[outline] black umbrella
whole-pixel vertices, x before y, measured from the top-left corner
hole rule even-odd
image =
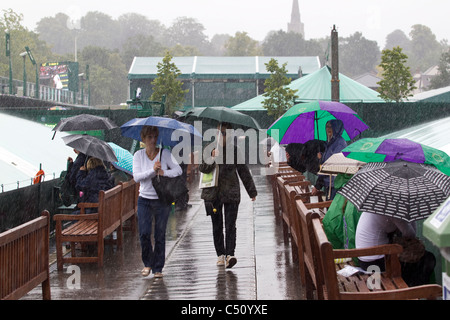
[[[97,116],[89,114],[81,114],[72,117],[61,119],[57,125],[53,129],[53,131],[70,131],[79,131],[102,130],[107,130],[117,128],[117,125],[109,119],[105,117]]]
[[[95,137],[88,135],[72,135],[66,136],[62,138],[66,145],[71,147],[83,153],[88,156],[94,157],[106,161],[113,162],[117,162],[118,160],[111,146],[107,143]]]
[[[235,110],[225,107],[197,107],[185,112],[185,113],[179,117],[184,120],[189,121],[201,120],[214,125],[221,122],[227,122],[233,125],[233,127],[238,128],[244,127],[249,128],[259,129],[260,127],[259,123],[252,117]]]
[[[395,161],[397,162],[379,163],[369,163],[359,170],[346,184],[338,193],[342,195],[355,205],[358,210],[402,219],[409,222],[426,218],[436,210],[442,202],[446,200],[450,194],[450,177],[437,170],[434,166],[403,161]]]

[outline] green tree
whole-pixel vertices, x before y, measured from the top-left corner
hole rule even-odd
[[[376,66],[380,61],[380,50],[376,42],[366,39],[361,32],[356,32],[347,38],[343,38],[339,39],[339,67],[340,71],[348,76],[358,76],[368,72],[373,72]]]
[[[226,53],[227,56],[253,56],[262,55],[262,51],[257,41],[248,36],[247,32],[236,32],[235,36],[229,38],[225,45]]]
[[[286,67],[287,63],[285,63],[280,67],[275,59],[272,58],[266,65],[266,70],[271,73],[270,77],[265,82],[265,89],[263,105],[268,111],[268,115],[274,115],[276,119],[285,113],[293,104],[293,100],[298,97],[296,94],[297,90],[294,90],[287,87],[291,82],[291,78],[286,77],[287,72]]]
[[[5,54],[5,31],[8,30],[11,37],[11,55],[13,79],[23,80],[23,58],[19,56],[20,53],[25,51],[25,46],[28,46],[31,50],[35,59],[38,64],[48,61],[53,58],[50,47],[45,42],[38,39],[38,34],[35,33],[22,26],[23,15],[15,13],[12,9],[4,10],[0,10],[0,32],[2,39],[0,42],[0,76],[8,77],[9,73],[9,59]],[[25,63],[28,76],[28,82],[35,82],[35,67],[26,56],[26,63]]]
[[[382,74],[383,80],[379,81],[380,89],[379,87],[380,97],[387,101],[393,101],[398,102],[405,98],[412,96],[412,93],[415,88],[414,84],[414,80],[410,72],[410,68],[406,66],[408,56],[402,52],[401,47],[394,47],[392,50],[386,49],[382,51],[382,55],[380,67],[383,69]]]
[[[406,51],[406,52],[410,58],[408,64],[411,68],[414,73],[419,71],[423,72],[429,68],[439,63],[439,58],[442,52],[442,45],[437,41],[436,37],[428,26],[417,24],[411,27],[411,31],[409,34],[411,38],[411,46],[410,51]]]
[[[196,47],[201,53],[206,52],[209,48],[209,44],[208,37],[204,33],[205,29],[203,25],[193,18],[183,17],[178,17],[174,22],[166,31],[166,36],[163,43],[166,47],[174,47],[178,45],[185,47]]]
[[[157,64],[157,70],[158,68],[157,76],[152,82],[153,88],[153,92],[149,100],[157,101],[161,101],[163,96],[166,95],[165,114],[171,115],[179,106],[181,106],[185,99],[185,94],[190,90],[183,90],[182,87],[183,83],[177,79],[181,74],[180,70],[177,67],[172,61],[172,55],[167,51],[163,59],[163,61]]]
[[[442,53],[438,67],[439,73],[436,77],[431,78],[429,89],[436,89],[448,86],[450,86],[450,52],[446,52]]]
[[[86,65],[90,65],[91,102],[94,105],[105,105],[118,104],[125,101],[127,96],[127,69],[118,52],[99,47],[87,46],[81,51],[79,64],[80,66],[80,70],[84,70]]]

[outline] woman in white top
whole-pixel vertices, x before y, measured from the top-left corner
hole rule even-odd
[[[165,258],[165,236],[167,223],[170,211],[170,206],[160,202],[152,183],[152,178],[158,175],[170,177],[175,177],[181,175],[182,170],[168,150],[164,149],[159,160],[160,151],[157,146],[157,142],[159,131],[157,127],[148,126],[144,126],[141,132],[141,139],[146,147],[136,152],[133,159],[133,177],[135,181],[140,183],[138,203],[138,214],[139,232],[144,268],[141,272],[143,276],[148,276],[152,269],[155,277],[162,277],[162,270],[164,266]],[[154,248],[152,245],[152,224],[153,216],[155,219],[154,237],[155,241]]]
[[[390,240],[389,238],[390,234],[396,231],[400,231],[403,237],[407,237],[414,238],[416,234],[414,223],[409,223],[403,220],[382,215],[363,212],[361,215],[357,226],[355,238],[355,244],[356,248],[365,248],[378,245],[388,244]],[[384,259],[384,255],[375,255],[371,256],[359,257],[360,267],[366,270],[368,266],[373,265],[379,266],[381,271],[385,271]]]

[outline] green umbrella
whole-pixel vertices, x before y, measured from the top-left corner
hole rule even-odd
[[[421,144],[408,139],[371,138],[363,138],[353,143],[341,151],[346,157],[365,162],[389,162],[399,160],[403,160],[411,162],[429,164],[433,165],[446,175],[450,175],[450,158],[444,151]]]
[[[249,128],[260,129],[260,126],[256,120],[252,117],[235,110],[225,107],[201,107],[195,108],[185,112],[180,118],[188,121],[200,120],[205,121],[210,124],[216,124],[222,122],[227,122],[231,124],[236,128],[245,127]]]

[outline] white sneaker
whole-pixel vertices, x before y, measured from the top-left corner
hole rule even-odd
[[[227,256],[226,263],[226,268],[232,268],[237,262],[237,260],[235,256]]]
[[[225,255],[220,255],[222,256],[219,256],[216,264],[218,265],[216,266],[221,266],[225,265]]]

